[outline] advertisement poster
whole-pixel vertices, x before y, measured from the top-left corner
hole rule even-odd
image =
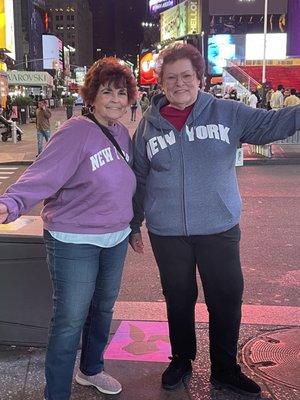
[[[143,54],[140,59],[140,84],[145,86],[149,85],[153,85],[157,83],[157,77],[155,71],[155,59],[154,61],[152,52],[148,52],[144,54]]]
[[[10,58],[15,59],[15,44],[14,23],[14,16],[13,12],[14,12],[13,0],[0,0],[0,49],[2,49],[7,53]]]

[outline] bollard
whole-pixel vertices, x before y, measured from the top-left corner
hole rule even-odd
[[[17,142],[17,128],[16,123],[14,120],[11,124],[12,138],[13,143],[16,144]]]
[[[58,130],[60,128],[61,124],[61,122],[60,121],[56,121],[55,126],[56,130]]]

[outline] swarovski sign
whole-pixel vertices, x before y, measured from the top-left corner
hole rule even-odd
[[[9,71],[8,74],[8,84],[11,85],[37,86],[53,86],[53,79],[51,75],[49,73],[45,72],[22,71]]]

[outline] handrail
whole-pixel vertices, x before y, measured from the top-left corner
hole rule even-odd
[[[232,60],[227,60],[227,67],[232,67],[234,68],[247,79],[248,87],[249,90],[251,84],[256,86],[256,87],[261,84],[248,74],[236,64],[231,61]]]

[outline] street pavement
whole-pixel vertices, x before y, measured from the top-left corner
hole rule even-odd
[[[261,384],[263,391],[261,399],[270,400],[295,400],[300,398],[299,366],[299,325],[300,315],[299,292],[299,231],[300,165],[262,165],[254,164],[238,168],[238,177],[243,203],[241,255],[245,281],[243,316],[239,345],[239,357],[243,370]],[[98,399],[145,400],[241,400],[246,397],[211,388],[209,381],[208,319],[200,283],[199,297],[196,310],[198,355],[194,363],[193,377],[188,385],[174,392],[166,392],[160,388],[160,373],[166,368],[170,351],[167,336],[166,312],[160,287],[158,274],[145,228],[143,230],[145,249],[144,256],[137,255],[130,249],[127,256],[122,286],[115,310],[109,345],[106,352],[106,370],[120,380],[123,386],[123,393],[115,396],[102,395],[95,390],[74,384],[72,400]],[[43,347],[20,346],[16,343],[0,345],[0,400],[34,400],[43,399],[42,392],[44,383],[43,368],[45,352]],[[0,143],[0,149],[3,145],[24,147],[8,160],[3,157],[1,161],[29,161],[35,158],[35,131],[32,123],[27,138],[15,145],[11,143]],[[26,166],[18,164],[15,172],[4,179],[0,189],[0,193],[21,174]],[[64,120],[64,110],[54,111],[53,123]],[[123,119],[132,134],[137,124],[131,122],[128,113]],[[10,163],[0,165],[3,171],[9,172]],[[32,215],[38,215],[40,205],[32,211]]]

